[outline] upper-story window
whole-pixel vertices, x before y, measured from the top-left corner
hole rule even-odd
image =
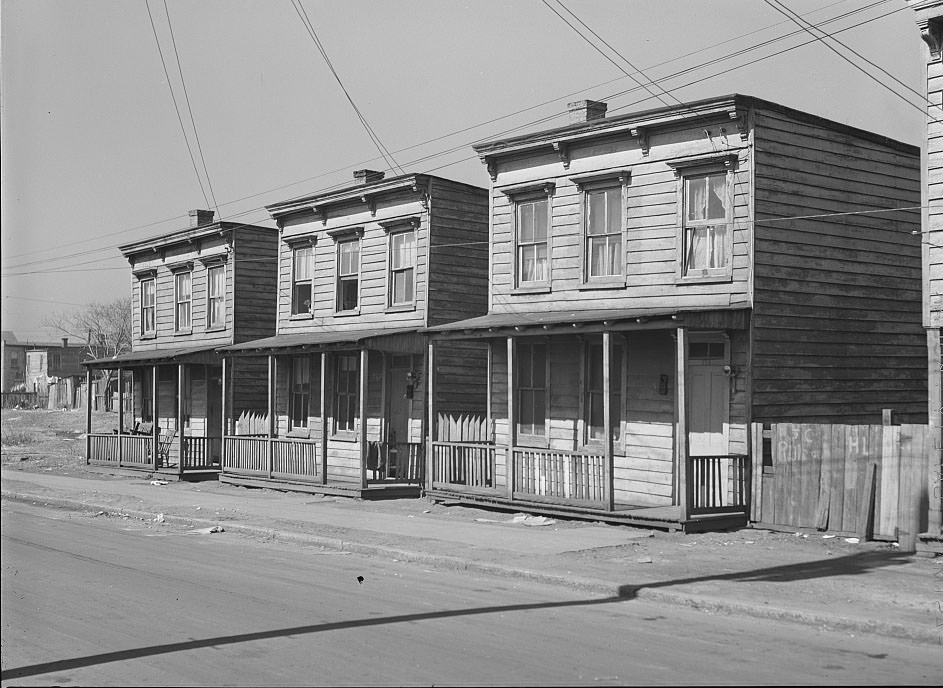
[[[407,305],[413,303],[414,299],[415,263],[415,232],[411,230],[390,235],[389,286],[389,306]]]
[[[517,286],[524,287],[549,283],[549,205],[549,199],[545,197],[517,201],[515,210],[516,228],[516,256]]]
[[[180,332],[189,332],[191,328],[192,279],[192,272],[188,270],[186,271],[178,272],[174,275],[175,285],[175,331]]]
[[[140,280],[140,291],[141,333],[142,337],[150,337],[156,335],[156,280],[152,278]]]
[[[340,312],[357,310],[359,303],[360,242],[359,237],[342,241],[337,244],[337,272],[336,295],[336,310]]]
[[[622,189],[621,185],[586,190],[584,197],[585,261],[585,273],[587,281],[623,276],[623,247],[622,238],[623,216]]]
[[[226,280],[225,265],[214,265],[207,268],[207,329],[220,329],[225,327],[226,311]]]
[[[314,246],[300,246],[292,249],[292,292],[291,311],[292,315],[306,314],[312,311]]]

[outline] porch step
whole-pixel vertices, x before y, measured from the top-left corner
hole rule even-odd
[[[933,533],[927,532],[918,535],[916,543],[916,552],[923,556],[939,556],[943,555],[943,533]]]
[[[367,500],[418,498],[421,492],[420,486],[415,484],[371,484],[365,489],[358,483],[335,482],[326,484],[302,482],[292,482],[281,479],[270,479],[263,477],[250,477],[220,473],[219,480],[222,483],[246,487],[261,488],[287,492],[341,496]]]
[[[175,468],[160,468],[156,470],[149,466],[119,466],[111,464],[92,464],[86,465],[86,470],[101,473],[116,475],[122,475],[130,477],[141,477],[148,476],[169,482],[183,481],[187,482],[212,481],[218,480],[220,469],[191,470],[180,476]]]

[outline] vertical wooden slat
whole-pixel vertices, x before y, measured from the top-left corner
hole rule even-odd
[[[749,458],[751,462],[750,509],[750,519],[755,522],[762,521],[763,473],[763,432],[761,423],[751,423],[749,439]]]
[[[267,387],[268,393],[268,436],[266,462],[267,460],[266,472],[269,478],[272,478],[274,457],[274,439],[276,435],[275,392],[275,380],[276,376],[275,363],[275,355],[270,353],[268,357]]]
[[[436,386],[435,373],[435,342],[429,338],[427,350],[427,373],[426,377],[427,383],[427,440],[428,444],[427,463],[426,490],[431,490],[434,480],[448,480],[448,477],[436,475],[438,469],[434,460],[434,440],[436,429],[435,390]]]
[[[224,355],[221,362],[222,367],[221,372],[221,383],[220,387],[221,403],[221,435],[224,437],[230,434],[229,427],[229,419],[227,399],[229,387],[227,383],[227,376],[229,372],[228,359]]]
[[[830,455],[831,469],[829,481],[829,506],[828,529],[832,531],[848,531],[843,522],[844,500],[844,485],[846,464],[845,451],[845,426],[835,424],[832,428],[830,444]]]
[[[877,510],[875,520],[875,530],[876,534],[896,540],[898,536],[897,529],[899,488],[901,467],[900,454],[901,426],[884,425],[883,430],[880,469],[881,478]]]
[[[123,368],[119,367],[117,371],[118,401],[118,415],[118,447],[117,451],[118,461],[118,466],[122,465],[124,444],[121,438],[124,433],[124,391]]]
[[[507,351],[507,410],[508,424],[506,473],[508,501],[513,501],[515,477],[517,467],[514,455],[514,447],[516,432],[516,423],[514,403],[515,396],[514,383],[515,358],[514,353],[514,338],[509,336],[506,341]]]
[[[815,510],[814,527],[819,530],[826,530],[829,526],[831,503],[831,492],[832,478],[834,471],[834,464],[832,458],[832,432],[833,426],[824,424],[821,439],[821,465],[819,479],[819,487]]]
[[[184,411],[184,396],[190,392],[184,389],[184,364],[178,364],[177,377],[177,397],[176,424],[178,435],[177,439],[178,447],[178,475],[183,473],[185,461],[185,453],[186,447],[184,435],[184,425],[183,421]]]
[[[369,351],[364,347],[360,349],[359,412],[359,442],[361,486],[365,490],[368,485],[367,462],[367,407]]]
[[[91,447],[92,419],[92,369],[87,367],[86,376],[86,463],[90,464]],[[2,365],[6,365],[5,360]]]
[[[319,392],[320,396],[321,432],[320,442],[321,466],[321,480],[322,484],[327,484],[328,480],[328,406],[327,393],[328,377],[327,352],[322,351],[320,361],[320,388]]]
[[[607,472],[606,485],[606,504],[609,511],[614,511],[614,458],[611,421],[611,383],[610,379],[611,369],[612,345],[610,332],[606,330],[602,334],[603,362],[603,405],[604,455],[605,467]]]
[[[678,496],[680,511],[680,520],[687,521],[689,514],[688,475],[688,412],[686,374],[687,376],[688,342],[687,328],[680,326],[677,330],[676,365],[676,405],[677,411],[676,434],[676,470],[678,486]]]
[[[158,421],[159,417],[158,376],[158,365],[152,365],[152,428],[152,451],[153,465],[155,470],[157,469],[159,460],[158,452],[159,440],[159,428]]]

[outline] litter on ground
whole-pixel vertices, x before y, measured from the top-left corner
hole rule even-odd
[[[149,483],[152,485],[159,486],[168,485],[167,481],[159,480],[153,480]]]

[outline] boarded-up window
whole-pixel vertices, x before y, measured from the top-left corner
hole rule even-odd
[[[354,354],[337,355],[335,373],[335,391],[334,418],[335,432],[355,432],[359,409],[359,366],[358,355]]]
[[[225,266],[221,265],[208,267],[207,274],[208,287],[207,294],[207,327],[211,329],[223,328],[225,324],[225,293],[226,289],[225,276]]]
[[[547,348],[545,343],[520,341],[517,348],[518,360],[517,371],[518,433],[526,435],[545,435],[546,403],[546,382]]]
[[[683,275],[711,274],[711,271],[725,270],[730,264],[730,245],[731,233],[726,170],[706,174],[686,175],[683,181],[684,210],[683,217]]]
[[[548,198],[520,201],[516,203],[517,276],[518,286],[526,286],[530,284],[549,281]]]
[[[390,236],[390,305],[403,305],[413,303],[414,297],[415,240],[413,231],[395,233]]]
[[[586,273],[588,279],[618,276],[623,275],[622,224],[622,192],[621,186],[603,189],[588,190],[585,195],[585,245]]]
[[[154,279],[145,279],[140,282],[141,318],[141,331],[143,336],[153,336],[156,332],[156,285]]]
[[[191,329],[191,325],[192,275],[190,271],[175,273],[175,331],[187,331]]]
[[[359,262],[360,244],[359,239],[355,239],[338,243],[337,270],[337,300],[336,307],[337,311],[349,311],[357,309],[359,301]]]
[[[312,302],[313,254],[313,246],[293,248],[292,303],[292,314],[303,314],[311,312]]]

